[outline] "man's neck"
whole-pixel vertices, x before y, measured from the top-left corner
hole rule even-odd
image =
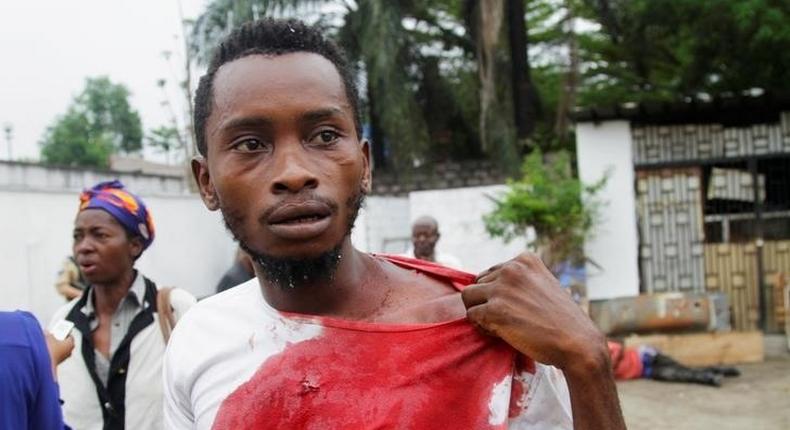
[[[426,261],[435,262],[435,251],[431,251],[431,252],[427,254],[419,255],[415,252],[415,258]]]
[[[273,284],[263,275],[261,267],[256,263],[254,267],[264,298],[270,306],[281,311],[323,316],[330,316],[355,319],[363,319],[367,316],[376,312],[386,296],[388,285],[375,282],[381,270],[377,261],[369,255],[356,250],[350,242],[350,238],[346,238],[341,248],[338,266],[332,278],[315,284],[299,285],[293,288]],[[377,284],[380,288],[369,288]]]
[[[128,293],[135,278],[136,273],[134,269],[130,269],[115,281],[110,283],[93,284],[94,306],[96,313],[100,315],[113,315],[119,304]]]

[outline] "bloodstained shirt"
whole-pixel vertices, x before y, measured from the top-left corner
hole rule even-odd
[[[572,429],[571,411],[567,387],[561,372],[522,355],[501,340],[482,334],[464,318],[429,324],[385,324],[280,312],[269,306],[263,298],[256,278],[246,283],[198,303],[179,323],[171,338],[164,364],[165,427],[176,429],[447,429],[503,429],[507,428]],[[449,288],[459,289],[475,280],[473,275],[408,258],[387,256],[390,261],[403,267],[419,271],[446,282]]]

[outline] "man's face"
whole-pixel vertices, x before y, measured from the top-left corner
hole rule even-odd
[[[421,257],[424,256],[430,256],[433,254],[435,246],[439,238],[439,234],[435,226],[424,224],[415,224],[412,229],[412,240],[415,256]]]
[[[369,190],[370,178],[367,142],[361,144],[356,133],[353,113],[340,76],[333,64],[322,56],[310,53],[293,53],[277,56],[250,55],[223,65],[214,77],[212,111],[206,123],[207,158],[192,164],[205,204],[212,210],[221,209],[228,225],[245,247],[253,253],[280,259],[294,260],[315,258],[336,249],[348,234],[361,196]]]

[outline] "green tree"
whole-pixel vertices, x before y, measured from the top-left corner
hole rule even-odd
[[[508,190],[500,196],[491,198],[495,204],[495,210],[483,217],[488,233],[493,237],[500,237],[508,241],[516,237],[526,237],[529,227],[535,230],[535,238],[529,244],[538,250],[548,267],[554,270],[560,263],[570,260],[578,262],[583,260],[582,247],[585,239],[591,236],[599,217],[599,210],[602,203],[596,196],[607,180],[608,175],[591,185],[582,184],[571,172],[569,155],[565,152],[552,153],[551,162],[545,163],[542,151],[537,148],[525,158],[521,167],[522,175],[521,179],[508,181]]]
[[[66,114],[58,118],[53,126],[49,127],[44,138],[41,155],[43,161],[50,164],[78,166],[108,167],[109,157],[113,151],[112,143],[102,134],[94,134],[90,125],[90,121],[84,113],[78,111],[70,107]]]
[[[738,91],[756,87],[784,93],[790,75],[790,3],[764,0],[413,0],[339,2],[326,0],[214,0],[195,24],[192,40],[198,58],[205,58],[218,39],[240,23],[267,15],[310,15],[335,36],[364,75],[365,116],[373,129],[375,160],[383,160],[382,142],[386,142],[402,168],[417,160],[427,161],[486,156],[499,160],[506,167],[531,145],[550,151],[573,148],[574,140],[569,114],[576,105],[614,104],[628,101],[675,100],[690,95]],[[319,6],[331,3],[337,6],[334,14],[316,14]]]
[[[73,100],[66,113],[57,119],[53,125],[48,128],[41,142],[41,155],[44,162],[54,164],[104,167],[108,165],[109,155],[113,153],[137,153],[141,151],[143,134],[141,121],[138,113],[132,109],[128,100],[129,92],[122,84],[114,84],[107,77],[87,78],[84,90]]]
[[[505,169],[514,170],[525,139],[538,127],[541,107],[539,88],[531,78],[527,39],[524,0],[495,0],[483,2],[471,0],[418,0],[337,2],[308,0],[214,0],[196,21],[192,38],[195,57],[205,62],[219,39],[241,23],[267,15],[309,15],[319,5],[330,3],[341,6],[338,14],[320,17],[318,22],[333,34],[365,76],[364,98],[367,121],[372,125],[375,161],[378,168],[389,161],[384,155],[384,146],[400,170],[407,170],[415,161],[428,162],[449,159],[478,158],[483,155],[495,159]]]
[[[345,2],[337,20],[328,18],[317,21],[317,25],[323,26],[338,38],[346,49],[352,63],[365,72],[367,96],[365,101],[368,109],[365,116],[373,123],[373,128],[382,133],[374,144],[374,159],[380,168],[387,160],[383,156],[383,145],[387,142],[396,165],[407,166],[426,157],[429,139],[428,126],[416,101],[415,73],[410,73],[410,66],[414,64],[419,53],[412,43],[414,39],[403,26],[403,19],[413,15],[423,2],[376,1]],[[321,5],[335,2],[315,0],[215,0],[208,5],[206,10],[195,22],[192,38],[192,46],[196,58],[203,63],[207,62],[212,48],[217,45],[219,39],[241,24],[267,15],[294,16],[304,15]]]
[[[592,33],[585,40],[585,64],[584,83],[580,97],[583,105],[620,103],[628,101],[663,100],[672,101],[701,94],[715,95],[724,92],[738,92],[753,88],[786,93],[790,71],[790,2],[768,0],[705,0],[685,1],[663,0],[585,0],[589,19],[600,24],[600,31]]]

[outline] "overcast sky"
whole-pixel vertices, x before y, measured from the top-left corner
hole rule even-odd
[[[85,77],[108,75],[113,82],[125,84],[132,93],[131,104],[140,112],[145,130],[168,123],[169,114],[161,105],[163,96],[156,84],[161,77],[175,83],[174,73],[181,73],[182,42],[177,0],[0,0],[0,159],[8,159],[6,140],[2,127],[9,122],[13,127],[13,159],[38,159],[40,140],[47,126],[63,113],[72,99],[83,88]],[[208,0],[181,0],[185,17],[193,18],[201,12]],[[161,53],[166,50],[173,51],[175,63],[166,61]],[[172,102],[181,102],[172,87],[169,96]]]

